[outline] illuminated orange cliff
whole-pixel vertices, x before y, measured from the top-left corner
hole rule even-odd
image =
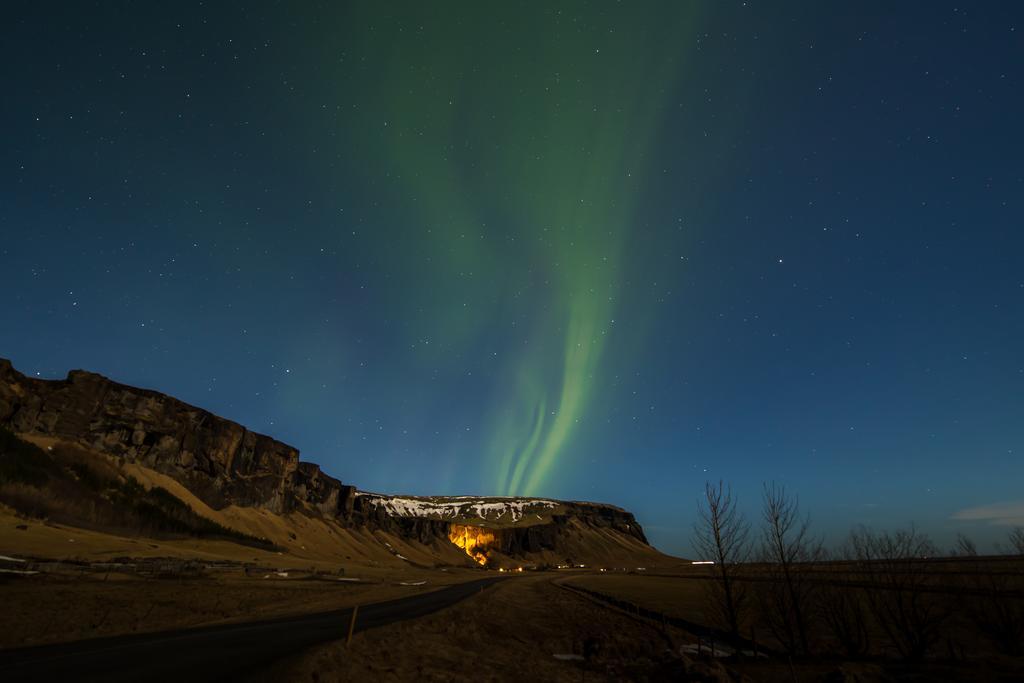
[[[482,565],[486,564],[488,558],[487,550],[496,544],[497,539],[494,533],[484,528],[475,526],[457,525],[453,524],[450,528],[449,535],[449,540],[461,548],[478,563]]]

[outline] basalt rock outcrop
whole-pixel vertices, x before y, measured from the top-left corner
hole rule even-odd
[[[400,535],[412,535],[424,542],[447,534],[449,540],[459,546],[473,559],[482,564],[495,553],[514,558],[534,556],[547,551],[565,557],[569,539],[600,530],[612,531],[619,538],[632,540],[639,545],[647,546],[647,540],[642,529],[630,512],[611,505],[526,498],[509,498],[439,497],[425,498],[390,496],[357,492],[354,507],[355,515],[375,527]]]
[[[327,515],[342,516],[351,511],[355,489],[322,472],[316,464],[299,461],[299,450],[265,435],[254,433],[238,424],[158,392],[116,383],[98,374],[77,370],[71,371],[65,380],[43,380],[25,376],[13,368],[9,360],[0,359],[0,424],[14,432],[60,438],[106,454],[136,462],[178,480],[203,501],[217,510],[229,505],[258,506],[281,514],[307,504]]]
[[[648,542],[640,526],[631,513],[611,506],[588,503],[569,503],[566,514],[552,515],[550,523],[521,527],[499,529],[497,548],[506,555],[517,556],[547,550],[559,550],[561,540],[567,534],[572,532],[572,527],[585,526],[594,529],[610,529],[636,540],[646,545]]]
[[[300,461],[298,449],[161,393],[118,383],[97,374],[75,369],[63,380],[46,380],[23,376],[8,360],[0,359],[0,426],[16,433],[55,438],[167,474],[215,510],[229,506],[260,507],[279,514],[299,510],[329,518],[349,527],[364,527],[427,545],[456,543],[478,562],[493,552],[515,558],[548,551],[566,553],[566,547],[578,547],[587,532],[610,532],[636,547],[648,547],[643,531],[630,512],[608,505],[523,498],[414,498],[363,493],[322,472],[317,464]]]
[[[550,521],[540,524],[499,528],[490,531],[497,537],[490,548],[510,557],[524,557],[545,551],[562,552],[565,546],[565,540],[568,536],[580,533],[581,529],[605,529],[612,530],[646,545],[647,539],[631,513],[614,507],[587,503],[568,503],[564,514],[551,515]]]

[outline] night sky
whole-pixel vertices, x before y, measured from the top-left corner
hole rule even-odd
[[[705,479],[728,480],[753,516],[763,480],[777,480],[798,493],[817,530],[836,540],[856,523],[886,529],[915,523],[945,548],[963,530],[987,547],[1024,515],[1024,6],[1018,3],[560,3],[231,3],[11,2],[0,28],[0,234],[0,354],[28,374],[55,379],[78,367],[165,392],[285,441],[344,481],[385,493],[534,495],[611,502],[633,511],[661,550],[688,555],[690,527]]]

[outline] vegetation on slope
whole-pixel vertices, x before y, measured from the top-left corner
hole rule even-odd
[[[135,534],[153,537],[189,537],[225,540],[266,549],[275,549],[270,541],[227,528],[201,515],[168,491],[159,487],[146,488],[106,459],[69,445],[56,445],[46,450],[20,439],[8,430],[0,428],[0,501],[20,514],[64,524],[112,533]]]

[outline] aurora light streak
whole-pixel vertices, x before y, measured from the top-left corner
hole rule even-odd
[[[407,256],[431,255],[429,268],[417,276],[421,286],[445,281],[447,273],[473,270],[492,303],[470,319],[442,316],[432,334],[455,345],[476,343],[480,329],[499,326],[511,309],[527,332],[523,344],[507,353],[499,391],[485,421],[492,436],[484,448],[497,493],[532,496],[544,492],[546,480],[571,462],[570,443],[585,414],[618,302],[622,244],[629,236],[639,175],[650,165],[650,146],[664,113],[663,103],[688,53],[673,37],[691,19],[678,9],[659,17],[659,25],[625,7],[611,8],[582,22],[572,13],[539,7],[501,12],[478,8],[454,18],[430,8],[398,16],[368,9],[355,20],[369,27],[391,25],[409,38],[392,42],[378,41],[372,30],[365,46],[380,84],[370,106],[387,118],[388,154],[382,161],[404,180],[418,203],[409,220],[429,229],[430,239],[418,239]],[[517,300],[526,287],[536,290],[541,306],[533,296],[525,306]],[[465,293],[458,284],[442,298],[458,301]],[[494,240],[489,225],[503,226],[504,236]],[[433,313],[450,307],[420,306]]]
[[[947,548],[961,529],[990,547],[1005,520],[990,511],[1016,508],[1024,478],[1021,350],[1024,346],[1024,205],[1021,201],[1024,9],[1017,3],[932,3],[591,2],[180,2],[166,3],[12,3],[0,28],[5,77],[0,210],[0,355],[39,377],[59,378],[82,367],[128,384],[155,388],[293,445],[332,475],[371,491],[408,495],[517,494],[612,503],[633,511],[656,546],[683,557],[703,480],[725,479],[752,509],[766,480],[786,483],[824,534],[842,535],[854,524],[916,523]]]

